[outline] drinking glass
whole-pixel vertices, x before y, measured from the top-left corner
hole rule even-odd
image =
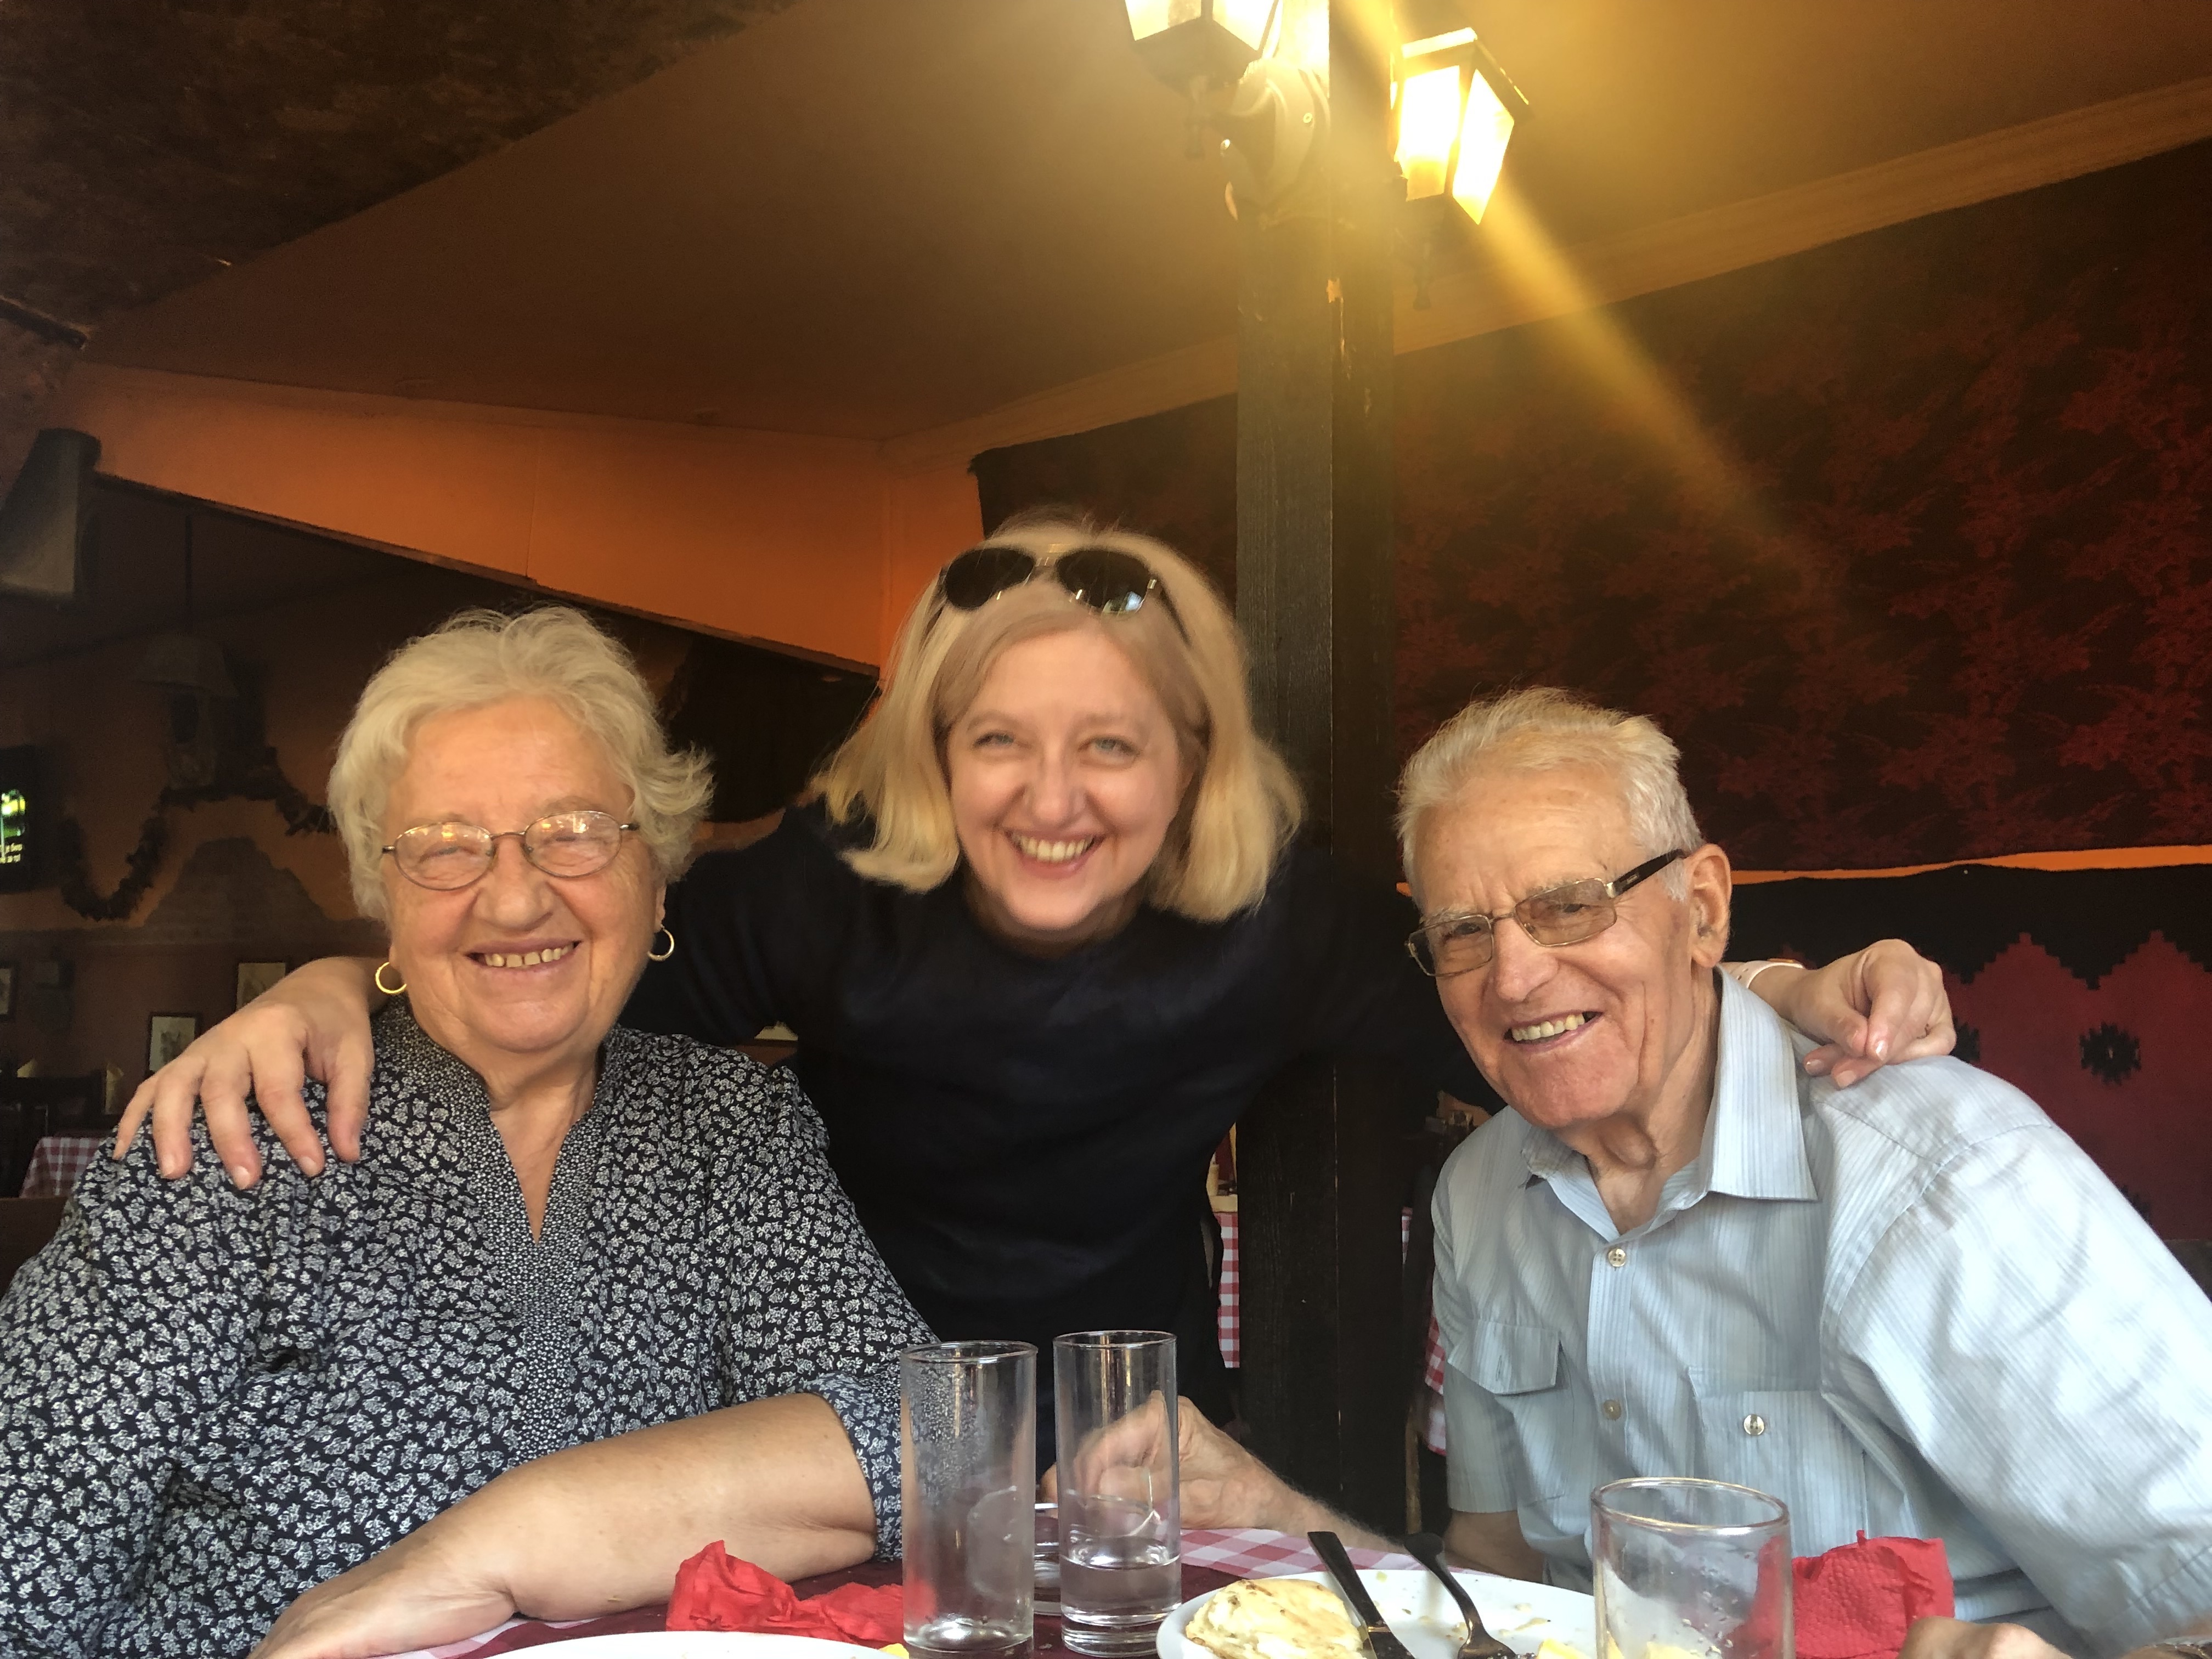
[[[1787,1508],[1780,1500],[1751,1488],[1695,1478],[1622,1480],[1598,1488],[1593,1497],[1597,1647],[1604,1659],[1793,1659],[1792,1566]]]
[[[1032,1565],[1035,1476],[1036,1348],[1029,1343],[960,1340],[909,1350],[900,1358],[903,1524],[904,1642],[911,1654],[957,1659],[994,1659],[1030,1653],[1033,1641]]]
[[[1060,1611],[1059,1595],[1060,1581],[1058,1510],[1056,1503],[1042,1502],[1035,1505],[1033,1559],[1034,1568],[1034,1606],[1036,1614],[1057,1616]]]
[[[1063,1335],[1056,1340],[1054,1357],[1062,1641],[1075,1654],[1110,1656],[1151,1653],[1161,1623],[1181,1600],[1176,1339],[1167,1332],[1109,1330]]]

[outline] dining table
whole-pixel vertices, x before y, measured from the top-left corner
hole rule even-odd
[[[1186,1600],[1237,1580],[1318,1571],[1322,1565],[1304,1537],[1262,1529],[1188,1529],[1182,1534],[1182,1593]],[[666,1608],[653,1607],[579,1621],[513,1620],[471,1638],[397,1656],[393,1659],[482,1659],[584,1638],[664,1630]],[[803,1600],[846,1583],[886,1585],[899,1583],[902,1565],[896,1560],[870,1562],[851,1569],[798,1581],[793,1589]],[[1041,1612],[1036,1620],[1035,1659],[1076,1659],[1060,1640],[1060,1620]],[[1419,1564],[1411,1555],[1356,1548],[1349,1553],[1358,1567],[1418,1569]]]
[[[78,1180],[98,1156],[105,1140],[99,1135],[56,1134],[45,1136],[36,1142],[19,1194],[23,1198],[65,1197],[73,1193]]]

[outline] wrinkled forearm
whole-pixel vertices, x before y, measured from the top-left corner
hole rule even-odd
[[[586,1617],[666,1600],[681,1562],[714,1541],[787,1581],[855,1565],[874,1553],[876,1519],[869,1490],[836,1413],[817,1395],[790,1395],[750,1403],[573,1449],[513,1470],[432,1523],[441,1553],[466,1559],[525,1616],[555,1619]]]

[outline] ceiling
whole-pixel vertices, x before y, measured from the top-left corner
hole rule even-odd
[[[358,142],[407,159],[348,176],[362,210],[112,319],[87,351],[105,362],[358,392],[884,440],[959,420],[1055,386],[1233,331],[1236,247],[1216,163],[1186,161],[1179,100],[1149,79],[1127,47],[1120,0],[805,0],[782,7],[693,5],[723,34],[640,82],[372,206],[378,184],[435,171],[434,146],[410,147],[381,115]],[[1466,9],[1535,106],[1505,168],[1512,204],[1567,246],[2126,94],[2212,74],[2212,8],[2197,0],[2132,0],[2124,9],[2063,0],[1468,0]],[[264,149],[288,123],[319,144],[339,114],[283,105],[256,128]]]

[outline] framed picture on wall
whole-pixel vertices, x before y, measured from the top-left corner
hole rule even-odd
[[[235,967],[235,1006],[240,1008],[275,985],[288,972],[288,963],[283,961],[240,961]]]
[[[12,963],[0,963],[0,1021],[13,1019],[15,993],[16,965]]]
[[[199,1022],[197,1013],[156,1013],[149,1016],[147,1066],[149,1074],[176,1057],[198,1036]]]

